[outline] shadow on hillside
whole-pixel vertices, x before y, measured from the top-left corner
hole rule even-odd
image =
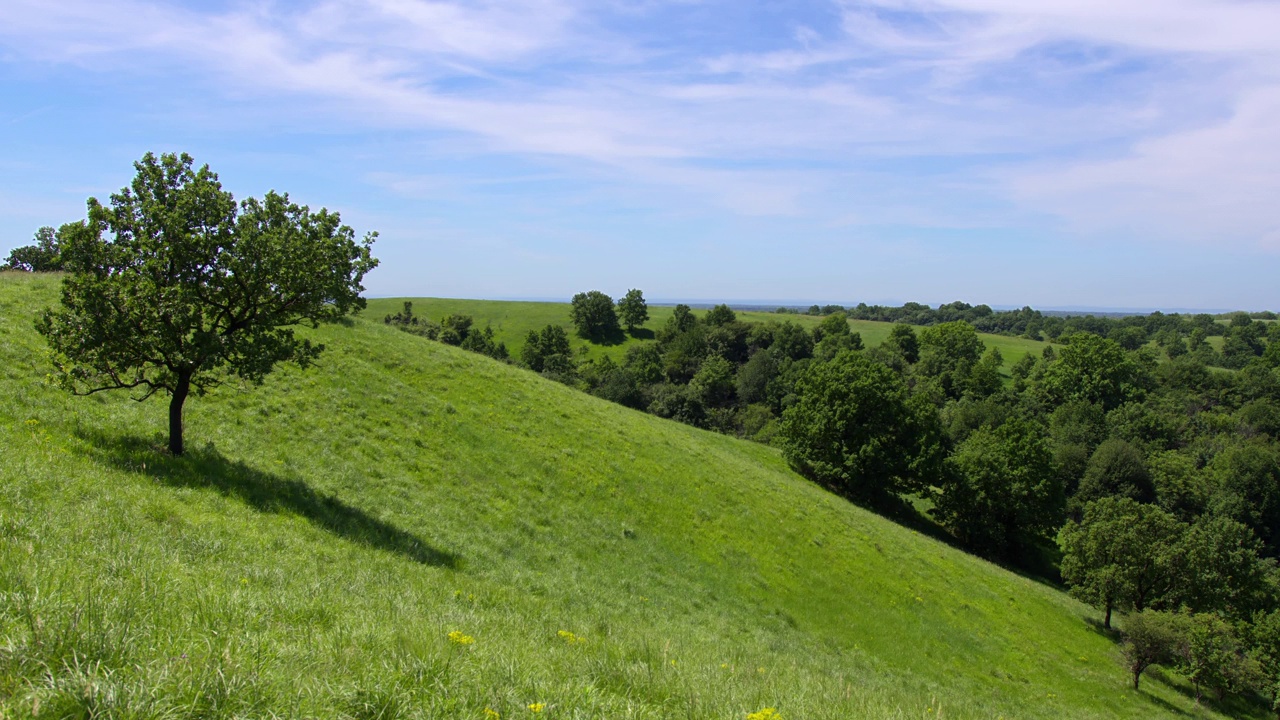
[[[416,562],[441,568],[458,569],[460,562],[456,555],[432,547],[416,536],[369,515],[333,496],[321,494],[301,480],[285,478],[224,457],[215,448],[191,449],[183,457],[172,457],[164,448],[138,436],[112,436],[100,433],[79,432],[79,436],[94,446],[96,458],[124,471],[147,475],[170,487],[211,488],[240,501],[262,513],[293,513],[304,517],[314,525],[347,540],[401,555]]]
[[[890,495],[886,495],[872,499],[847,498],[853,503],[893,522],[959,550],[991,562],[1018,576],[1060,591],[1065,591],[1058,577],[1051,549],[1036,546],[1023,548],[1017,561],[984,555],[965,545],[928,515],[922,512],[907,499]],[[840,495],[838,491],[832,490],[835,494]]]
[[[1106,628],[1103,623],[1102,619],[1098,617],[1087,617],[1083,620],[1091,631],[1110,640],[1118,645],[1123,642],[1123,635],[1115,624],[1112,628]],[[1114,612],[1113,623],[1120,617],[1120,613]]]
[[[638,327],[628,332],[631,337],[638,340],[652,340],[656,338],[656,334],[654,330],[646,328]]]
[[[1151,693],[1146,687],[1146,684],[1156,680],[1156,678],[1147,678],[1143,683],[1138,693],[1142,695],[1146,701],[1168,713],[1173,716],[1192,717],[1192,714],[1181,708]],[[1161,680],[1161,684],[1170,686],[1168,682]],[[1176,686],[1172,686],[1176,690]]]
[[[1197,701],[1194,689],[1185,678],[1177,681],[1167,675],[1164,668],[1157,666],[1148,670],[1144,682],[1155,681],[1167,687],[1198,706],[1231,718],[1272,718],[1276,715],[1270,711],[1270,701],[1256,693],[1228,693],[1223,699],[1218,699],[1212,690],[1205,690],[1202,697]],[[1193,715],[1150,695],[1144,688],[1141,692],[1152,702],[1180,715],[1187,716]]]

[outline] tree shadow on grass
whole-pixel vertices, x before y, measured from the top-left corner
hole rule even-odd
[[[1165,667],[1156,666],[1149,669],[1144,676],[1144,688],[1142,692],[1153,702],[1184,716],[1191,716],[1188,712],[1176,709],[1171,705],[1152,696],[1144,690],[1147,681],[1158,682],[1182,696],[1197,707],[1212,711],[1231,718],[1273,718],[1275,714],[1270,711],[1270,701],[1254,692],[1242,693],[1229,693],[1219,701],[1212,690],[1206,690],[1201,698],[1197,699],[1194,688],[1185,678],[1177,680],[1168,673]]]
[[[628,332],[630,337],[639,340],[651,340],[655,339],[656,335],[655,331],[651,329],[641,327],[637,327]]]
[[[1065,590],[1056,577],[1056,569],[1047,560],[1045,548],[1034,547],[1024,548],[1022,562],[1013,562],[1006,558],[991,557],[977,552],[961,542],[930,516],[922,512],[905,498],[887,494],[869,498],[843,496],[835,489],[828,487],[830,491],[847,499],[851,502],[888,520],[964,552],[991,562],[1016,575],[1059,591]]]
[[[1192,717],[1191,713],[1149,692],[1145,686],[1148,683],[1158,680],[1153,677],[1147,677],[1142,684],[1143,686],[1137,692],[1143,696],[1146,701],[1166,712],[1171,715],[1185,717]],[[1166,681],[1161,684],[1170,685]]]
[[[607,346],[619,345],[625,342],[627,338],[626,333],[620,328],[611,328],[609,329],[601,329],[585,335],[579,335],[593,344]]]
[[[147,475],[170,487],[214,489],[263,513],[294,513],[307,519],[314,525],[344,539],[378,549],[399,554],[418,563],[450,569],[460,569],[460,558],[454,554],[434,548],[416,536],[374,517],[330,495],[321,494],[301,480],[285,478],[224,457],[215,448],[192,449],[180,458],[171,456],[161,447],[138,436],[114,436],[81,431],[78,435],[94,447],[96,458],[124,471]]]
[[[1090,632],[1105,638],[1117,645],[1121,645],[1124,639],[1124,635],[1115,623],[1116,618],[1120,617],[1119,611],[1114,611],[1113,624],[1111,628],[1105,628],[1102,617],[1085,617],[1084,622]]]

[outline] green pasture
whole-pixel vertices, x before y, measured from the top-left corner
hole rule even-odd
[[[480,356],[397,331],[381,323],[383,300],[363,317],[307,333],[329,349],[310,371],[281,368],[257,388],[232,383],[187,404],[187,456],[173,459],[164,449],[165,400],[135,403],[122,393],[74,398],[45,383],[44,345],[31,319],[56,299],[56,277],[0,275],[0,718],[187,718],[744,719],[769,707],[786,720],[873,718],[1211,718],[1250,715],[1250,708],[1197,706],[1184,683],[1154,676],[1133,692],[1113,638],[1097,629],[1098,614],[1067,596],[860,509],[793,474],[773,449],[631,411]],[[489,316],[511,334],[555,316],[556,306],[494,305]]]

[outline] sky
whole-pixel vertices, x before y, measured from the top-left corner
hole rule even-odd
[[[1280,309],[1280,3],[1273,0],[828,0],[512,0],[505,2],[422,0],[57,0],[0,1],[0,255],[29,242],[36,228],[84,218],[87,197],[106,198],[131,180],[134,162],[147,152],[188,152],[240,199],[275,189],[308,206],[334,209],[360,234],[376,229],[381,266],[365,279],[368,295],[563,299],[592,288],[614,295],[639,287],[648,298],[889,303],[965,301],[1001,307]]]

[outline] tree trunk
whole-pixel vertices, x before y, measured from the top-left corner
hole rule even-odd
[[[1139,683],[1142,671],[1135,671],[1133,674],[1133,688],[1135,691],[1139,689]]]
[[[1112,626],[1111,624],[1112,614],[1112,607],[1110,603],[1107,603],[1105,610],[1104,625],[1104,629],[1110,630]],[[1135,679],[1135,688],[1136,686],[1136,677]]]
[[[180,456],[184,453],[183,430],[183,405],[189,393],[191,373],[187,371],[179,371],[176,385],[172,394],[169,410],[169,450],[175,456]]]

